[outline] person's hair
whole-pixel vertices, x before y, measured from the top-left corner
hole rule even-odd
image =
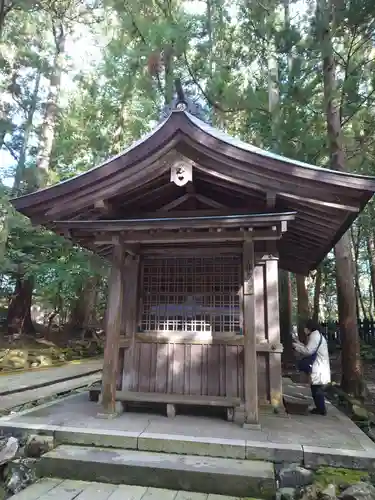
[[[310,318],[306,321],[305,326],[305,328],[309,330],[311,332],[315,331],[320,329],[320,326],[318,322],[311,318]]]

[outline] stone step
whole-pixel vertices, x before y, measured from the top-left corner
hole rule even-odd
[[[149,452],[131,450],[103,448],[84,446],[61,445],[53,450],[43,455],[39,462],[35,463],[36,472],[39,477],[59,477],[65,479],[70,479],[88,481],[96,481],[115,484],[123,484],[207,493],[240,497],[252,497],[267,499],[274,498],[276,490],[274,467],[272,463],[264,461],[242,460]]]
[[[147,500],[249,500],[247,499],[211,494],[171,490],[149,487],[122,485],[115,485],[107,483],[90,482],[58,479],[54,478],[46,478],[40,480],[14,496],[10,500]]]

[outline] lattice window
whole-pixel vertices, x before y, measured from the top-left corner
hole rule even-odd
[[[224,255],[226,256],[180,258],[145,258],[143,265],[143,307],[141,325],[142,331],[177,332],[201,332],[240,333],[240,313],[241,259],[239,255]]]

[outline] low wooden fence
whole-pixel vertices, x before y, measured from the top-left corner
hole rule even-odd
[[[358,320],[358,324],[359,334],[362,341],[367,344],[375,346],[375,321],[369,320]],[[327,322],[325,323],[321,323],[321,330],[325,335],[329,343],[341,345],[341,341],[340,330],[338,322]]]

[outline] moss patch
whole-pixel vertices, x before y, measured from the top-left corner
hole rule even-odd
[[[324,488],[328,486],[328,484],[333,484],[337,486],[344,484],[349,484],[347,485],[355,484],[361,481],[369,479],[369,473],[366,471],[356,470],[341,468],[324,467],[320,467],[315,473],[314,480],[315,484],[321,488]]]

